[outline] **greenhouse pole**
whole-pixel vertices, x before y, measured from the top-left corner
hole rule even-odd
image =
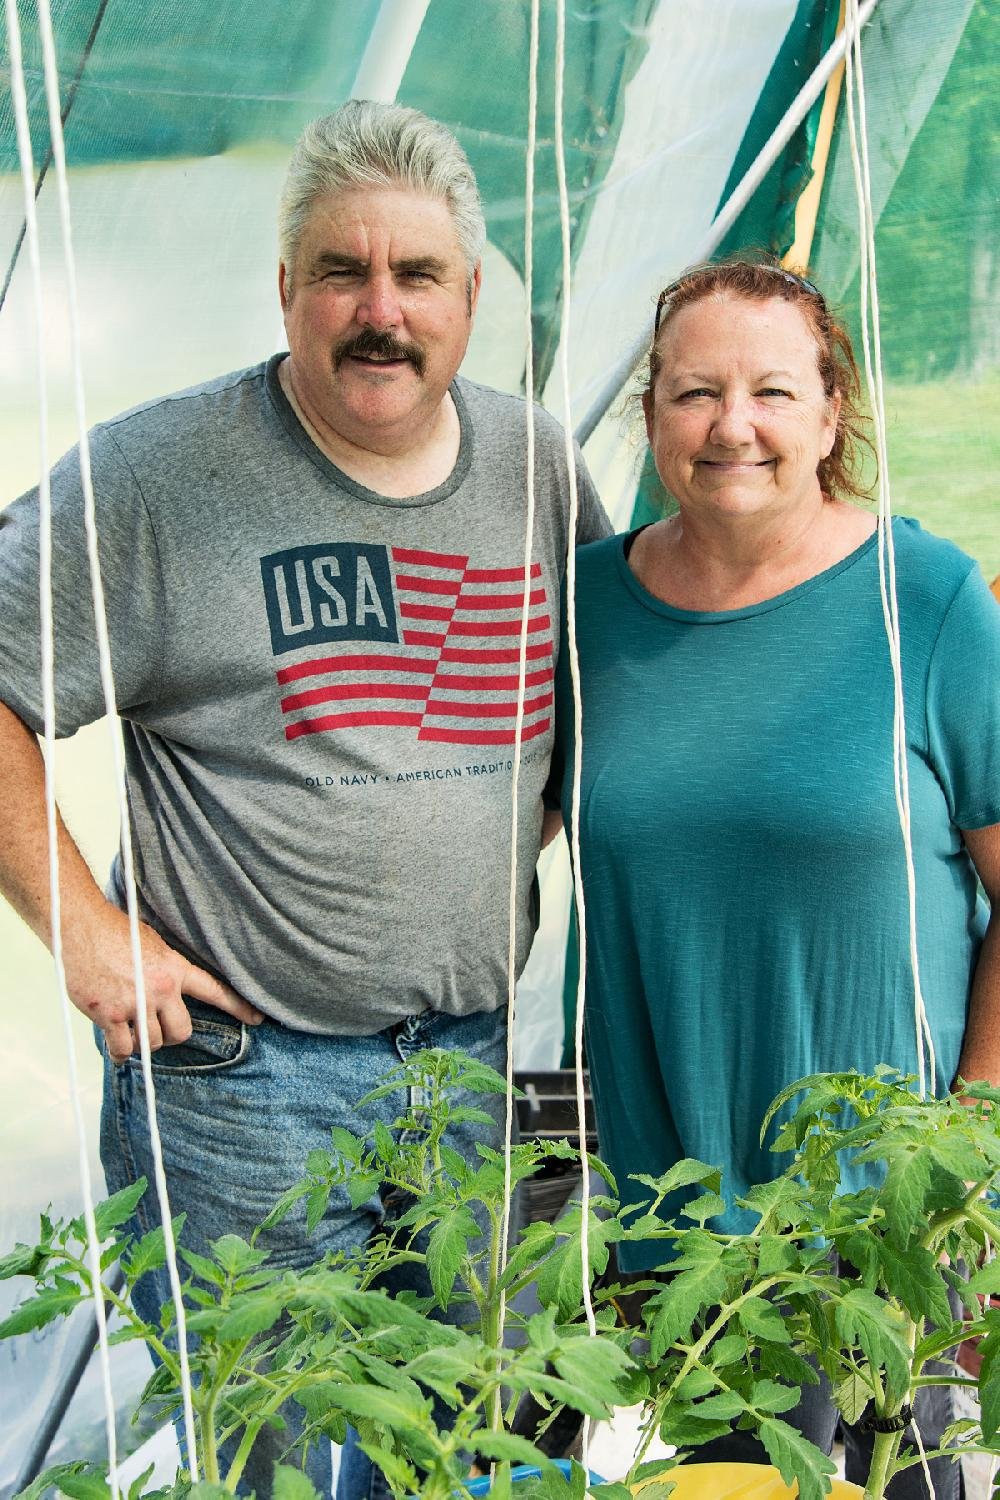
[[[692,264],[709,259],[733,225],[844,57],[847,43],[846,32],[841,32],[814,70],[784,115],[770,138],[713,222],[706,237],[691,258]],[[652,319],[650,315],[640,332],[617,362],[597,397],[576,429],[575,436],[581,446],[587,442],[610,405],[639,365],[649,347],[652,334]],[[858,23],[862,28],[869,20],[879,0],[866,0],[859,10]]]
[[[383,0],[356,73],[350,97],[390,103],[395,100],[429,5],[429,0]]]

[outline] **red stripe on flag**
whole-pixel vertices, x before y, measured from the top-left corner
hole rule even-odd
[[[461,622],[452,620],[448,635],[457,636],[485,636],[500,635],[507,636],[521,634],[521,622],[517,620],[503,621]],[[551,620],[547,614],[528,621],[528,633],[533,634],[541,630],[551,629]]]
[[[434,689],[509,690],[517,691],[520,678],[516,675],[494,675],[454,674],[439,672],[435,678]],[[551,682],[553,678],[553,672],[551,666],[537,671],[526,673],[524,686],[531,687]]]
[[[392,547],[393,560],[400,563],[464,570],[468,561],[468,556],[453,555],[399,547]]]
[[[411,645],[435,647],[440,646],[445,640],[447,636],[443,633],[438,633],[414,630],[404,630],[403,634],[404,644]]]
[[[524,570],[522,566],[517,568],[479,569],[467,569],[465,576],[465,582],[489,583],[512,582],[523,582],[524,576]],[[541,566],[536,562],[531,565],[529,577],[536,578],[541,577]]]
[[[447,579],[427,578],[416,575],[399,573],[396,579],[398,589],[436,594],[457,595],[462,585],[462,579]]]
[[[305,735],[355,725],[387,726],[396,725],[421,725],[422,717],[421,712],[376,711],[362,711],[352,713],[327,715],[312,719],[302,720],[287,726],[285,730],[286,739],[292,740]]]
[[[356,684],[340,683],[289,695],[281,700],[280,707],[284,713],[319,703],[341,699],[368,698],[410,699],[420,700],[427,697],[433,684],[364,683]]]
[[[280,685],[307,677],[341,671],[389,671],[434,673],[437,665],[435,659],[384,655],[327,657],[303,662],[278,670],[276,679]],[[434,637],[435,644],[442,637]]]
[[[445,647],[439,656],[442,662],[498,664],[520,661],[520,648],[471,648]],[[551,640],[527,644],[526,660],[534,660],[551,655],[552,644]]]
[[[440,717],[481,718],[515,718],[517,709],[516,700],[497,703],[473,703],[462,700],[453,702],[437,699],[428,699],[425,709],[425,714]],[[523,712],[527,715],[551,706],[554,696],[551,692],[525,701]]]
[[[449,621],[452,616],[453,610],[437,606],[402,603],[400,607],[400,612],[403,617],[416,619]]]
[[[484,729],[456,729],[432,726],[422,728],[417,736],[418,740],[474,745],[513,744],[515,739],[515,729],[488,730]],[[551,719],[546,719],[536,724],[524,727],[521,736],[522,743],[550,729]]]
[[[491,594],[475,595],[463,593],[458,602],[459,611],[474,610],[484,610],[523,609],[524,594]],[[543,588],[530,593],[529,604],[533,606],[545,603],[545,592]]]

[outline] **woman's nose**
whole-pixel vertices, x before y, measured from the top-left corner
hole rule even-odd
[[[725,396],[720,401],[713,421],[711,436],[713,441],[721,446],[730,447],[740,446],[753,441],[755,437],[755,429],[752,417],[752,403],[743,396]]]

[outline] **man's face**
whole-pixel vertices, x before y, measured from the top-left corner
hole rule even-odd
[[[279,266],[279,285],[289,346],[292,389],[309,420],[358,446],[382,453],[404,452],[433,422],[466,350],[479,289],[478,266],[470,289],[467,269],[446,203],[403,187],[360,189],[317,198],[306,221],[293,266]]]

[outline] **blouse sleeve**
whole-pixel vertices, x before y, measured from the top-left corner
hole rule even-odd
[[[927,739],[932,762],[945,791],[950,817],[958,828],[977,829],[1000,823],[1000,606],[992,596],[978,568],[972,567],[945,616],[930,661],[927,689]]]

